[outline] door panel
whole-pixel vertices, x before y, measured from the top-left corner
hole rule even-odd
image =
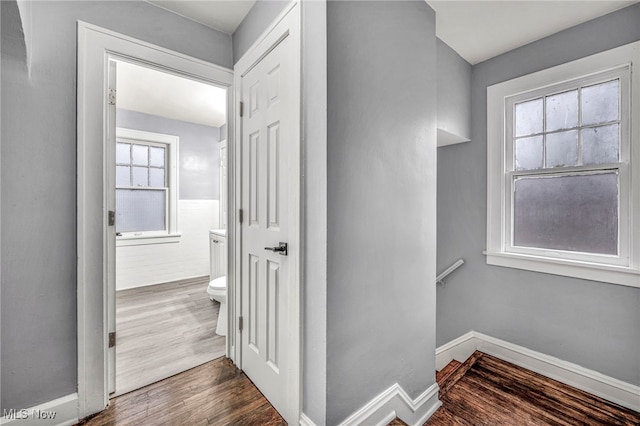
[[[291,113],[298,87],[284,85],[296,71],[288,49],[294,46],[290,37],[286,37],[242,77],[242,101],[247,110],[242,122],[242,207],[247,213],[247,219],[242,225],[242,306],[245,328],[242,334],[242,368],[277,410],[286,417],[287,409],[287,387],[291,372],[287,355],[291,350],[290,327],[287,320],[291,307],[292,286],[298,285],[293,262],[298,256],[286,256],[264,248],[278,246],[280,242],[296,241],[289,211],[296,211],[299,198],[292,188],[292,182],[300,177],[292,174],[294,161],[299,161],[290,152],[296,152],[299,138],[296,134],[296,120],[300,118]]]

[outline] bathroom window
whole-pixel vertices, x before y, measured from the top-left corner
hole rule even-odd
[[[138,244],[140,239],[150,239],[145,243],[158,242],[158,238],[175,235],[176,185],[176,155],[177,137],[119,128],[117,132],[117,139],[115,152],[116,162],[115,180],[116,184],[116,231],[119,241],[133,240]]]
[[[640,287],[638,222],[632,219],[638,216],[638,175],[632,174],[632,166],[640,163],[638,156],[638,130],[631,125],[639,113],[631,110],[632,99],[638,100],[638,81],[632,82],[631,64],[633,55],[638,62],[638,43],[620,48],[493,86],[488,89],[488,234],[487,262],[491,264]]]

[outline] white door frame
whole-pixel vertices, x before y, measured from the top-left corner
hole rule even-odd
[[[295,241],[289,241],[290,246],[299,247],[298,257],[291,265],[297,278],[291,288],[289,305],[291,310],[288,315],[289,322],[291,329],[289,355],[291,361],[290,372],[289,391],[287,397],[287,412],[282,414],[288,419],[294,419],[297,425],[302,411],[302,262],[304,250],[304,244],[302,236],[302,209],[303,191],[301,169],[301,145],[302,141],[301,114],[301,10],[300,0],[293,0],[262,34],[234,66],[235,75],[234,80],[235,98],[238,103],[242,98],[241,88],[242,77],[247,73],[285,37],[291,37],[296,47],[294,61],[298,72],[294,80],[284,83],[299,86],[294,101],[298,106],[296,116],[291,119],[300,143],[296,147],[297,151],[291,156],[299,161],[293,161],[289,173],[293,183],[293,196],[298,196],[297,210],[290,213],[292,226],[295,230]],[[228,232],[235,236],[236,246],[229,245],[229,256],[233,255],[235,259],[241,259],[243,249],[239,244],[242,240],[239,210],[242,198],[242,154],[229,151],[229,166],[234,165],[234,170],[229,169],[230,188],[235,192],[232,203],[230,193],[229,204],[230,219]],[[242,335],[237,322],[242,313],[242,261],[230,263],[229,275],[233,274],[233,289],[229,288],[228,308],[230,312],[229,333],[235,344],[235,362],[242,370]],[[235,143],[231,144],[232,149],[240,149],[242,137],[242,121],[239,104],[235,111]]]
[[[109,57],[127,58],[135,62],[151,64],[164,71],[220,86],[228,90],[228,117],[229,141],[233,141],[233,71],[225,68],[79,21],[78,26],[77,99],[77,273],[78,417],[80,419],[103,410],[108,405],[107,324],[107,290],[108,252],[113,249],[107,237],[107,195],[104,190],[108,178],[105,166],[105,143],[107,136],[108,104],[107,93],[108,61]],[[233,174],[233,142],[229,154],[229,173]],[[236,349],[228,345],[227,354],[234,360]],[[233,268],[233,253],[229,253],[229,268]],[[234,205],[233,194],[229,191],[229,205]],[[228,224],[233,225],[235,221],[228,219]]]

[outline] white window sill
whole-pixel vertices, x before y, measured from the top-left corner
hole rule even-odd
[[[640,288],[640,270],[627,267],[599,264],[570,260],[546,258],[532,255],[484,251],[487,264],[531,271],[571,277],[628,286]]]
[[[154,244],[177,243],[180,241],[181,234],[176,234],[161,235],[149,236],[120,236],[116,237],[116,247],[126,246],[147,245]]]

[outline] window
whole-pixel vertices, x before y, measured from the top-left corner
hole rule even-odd
[[[633,167],[640,167],[639,108],[631,111],[631,105],[638,105],[638,76],[631,73],[632,65],[640,62],[639,43],[629,45],[493,86],[488,88],[488,182],[487,263],[491,264],[640,287],[638,217],[640,200],[638,173],[633,174]]]
[[[126,240],[133,240],[136,244],[143,243],[159,242],[159,238],[176,236],[176,195],[177,191],[176,160],[178,138],[174,136],[118,128],[115,153],[116,161],[115,183],[116,187],[116,231],[119,245],[127,245]]]

